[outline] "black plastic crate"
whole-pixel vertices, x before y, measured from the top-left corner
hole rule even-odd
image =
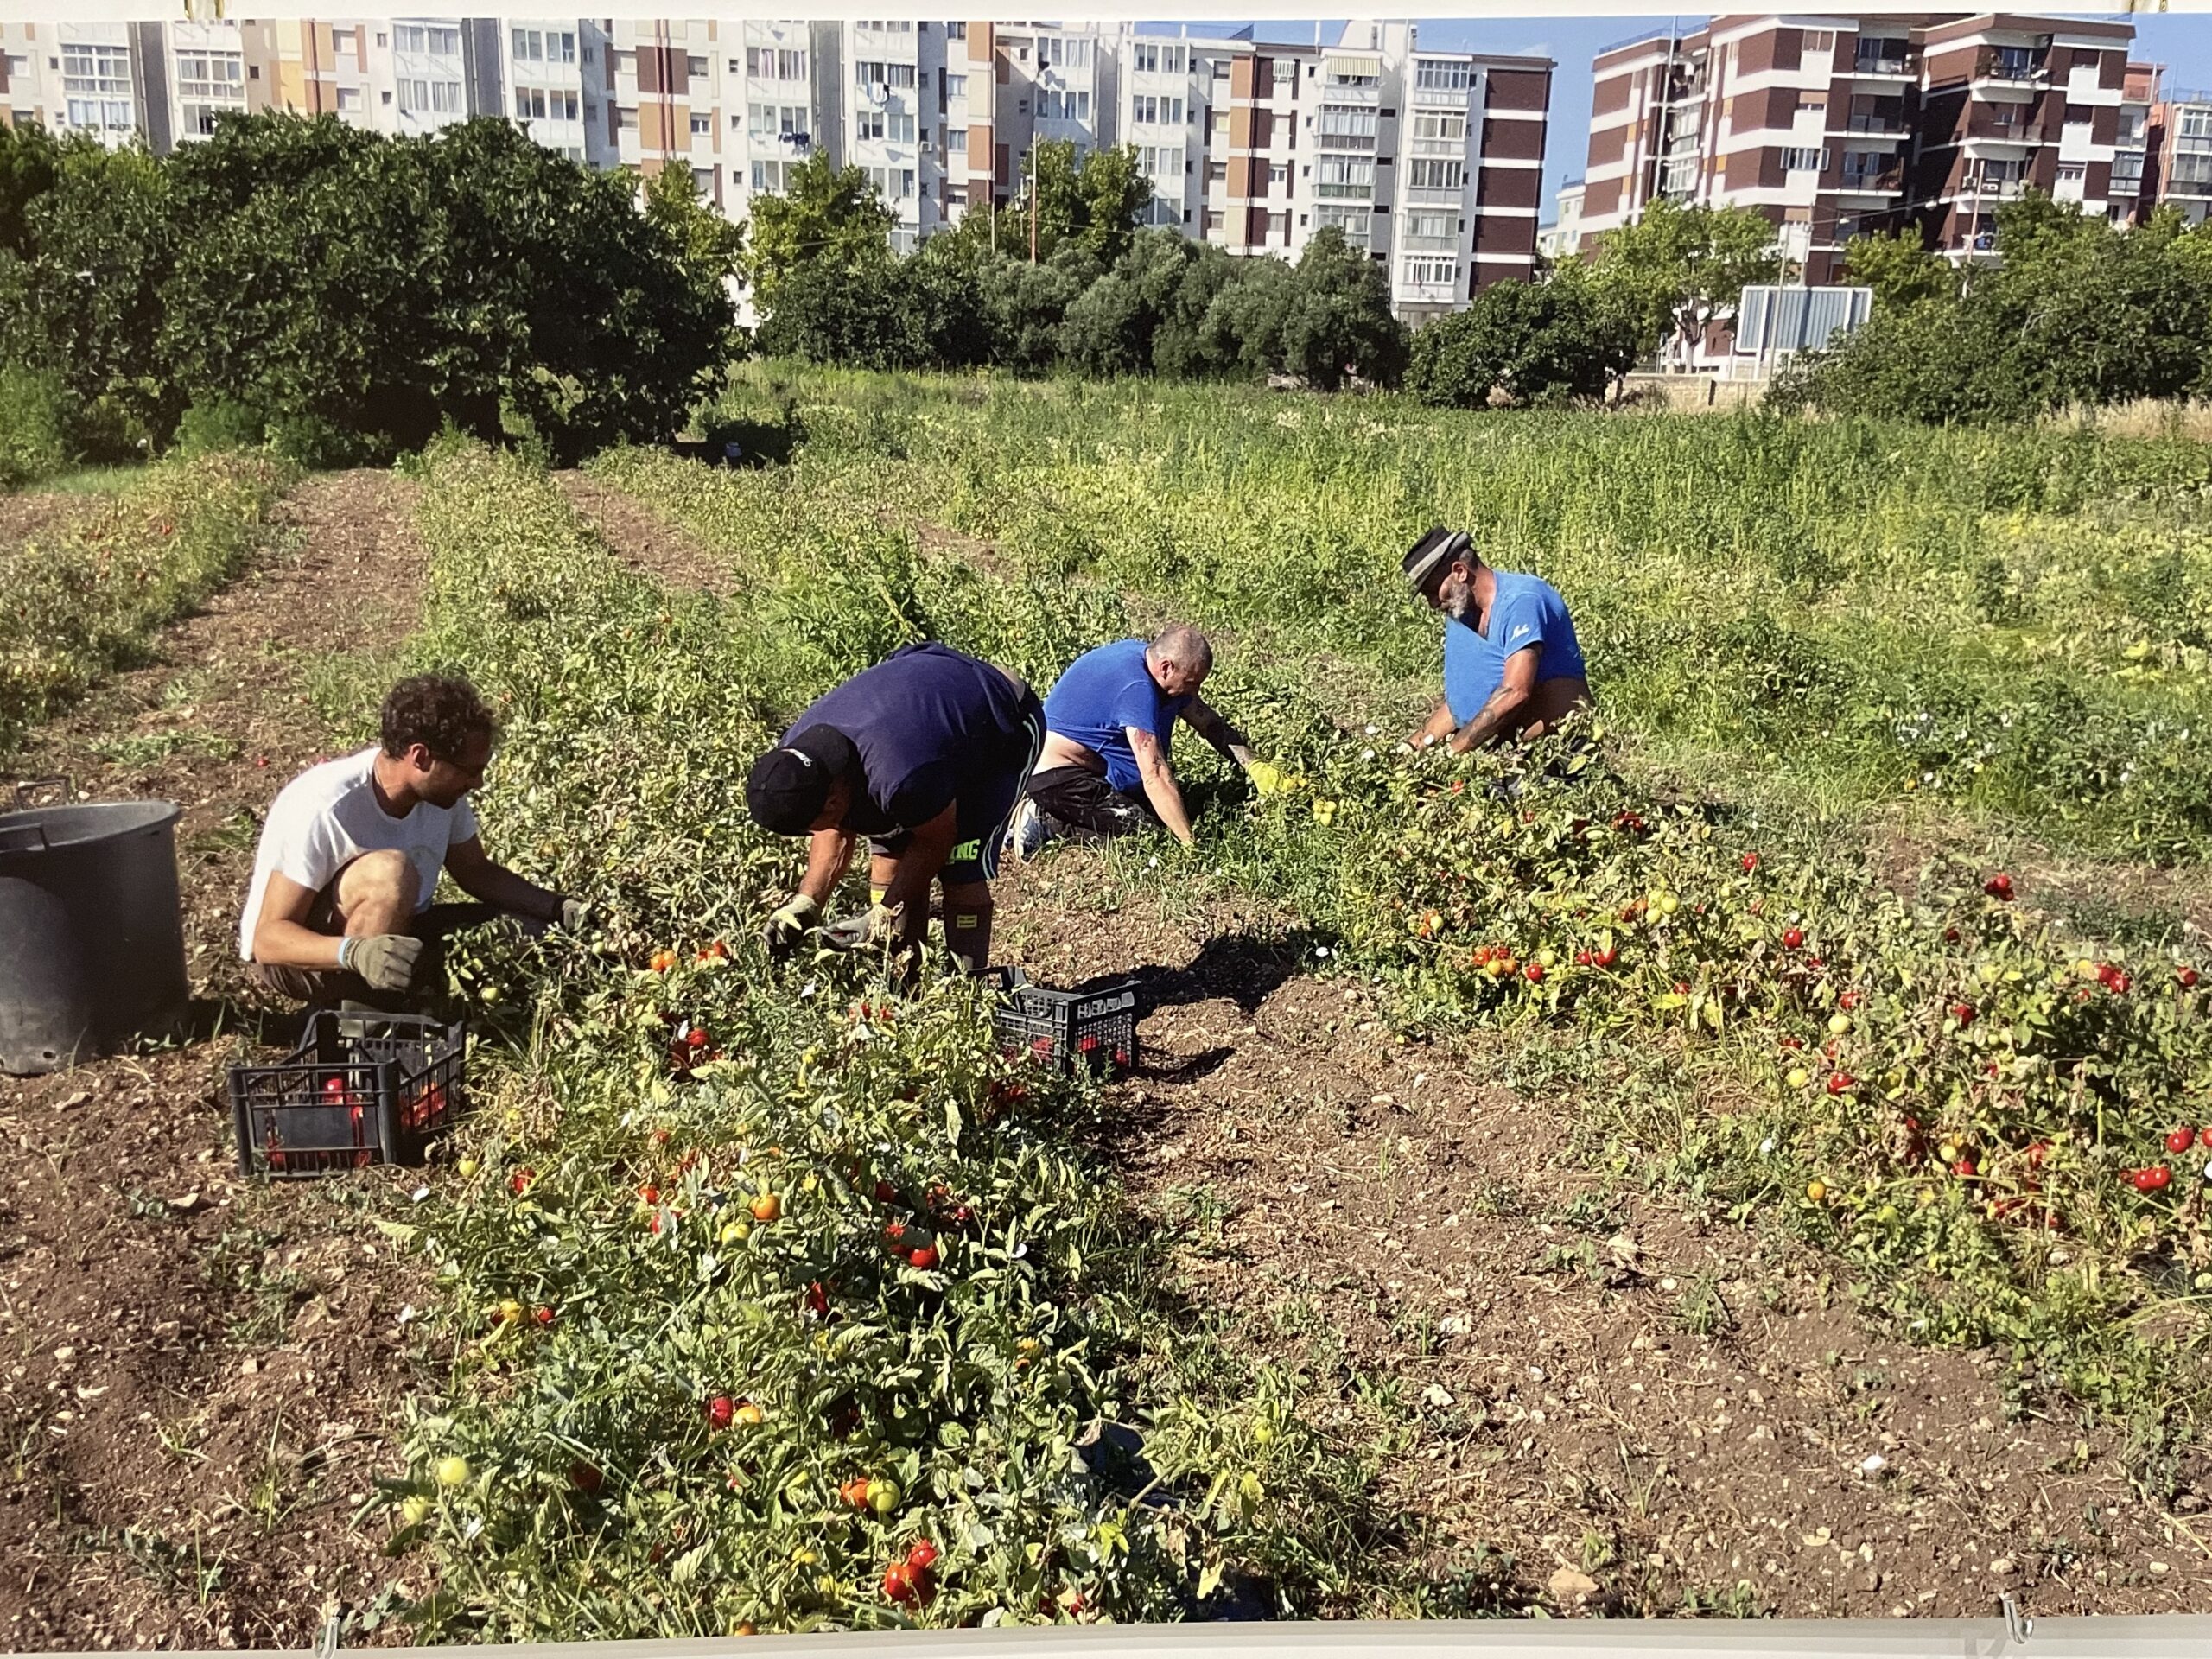
[[[465,1101],[466,1026],[417,1015],[321,1012],[315,1014],[300,1044],[285,1061],[270,1065],[232,1066],[228,1079],[240,1172],[283,1178],[308,1177],[379,1163],[423,1164],[429,1139],[454,1120]]]
[[[1139,989],[1134,979],[1082,991],[1068,991],[1030,984],[1018,968],[994,970],[1003,999],[994,1017],[1001,1046],[1009,1053],[1026,1052],[1039,1062],[1063,1071],[1087,1069],[1116,1077],[1135,1068],[1141,1053],[1136,1027],[1141,1014]]]

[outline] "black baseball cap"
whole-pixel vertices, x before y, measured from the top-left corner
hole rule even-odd
[[[859,753],[849,736],[834,727],[816,724],[795,734],[788,744],[769,750],[754,762],[747,785],[747,807],[754,821],[772,833],[794,836],[810,831],[838,779],[857,766]]]
[[[1406,554],[1402,565],[1408,583],[1417,594],[1427,594],[1436,578],[1455,560],[1473,556],[1471,540],[1465,531],[1452,531],[1440,524],[1426,532]]]

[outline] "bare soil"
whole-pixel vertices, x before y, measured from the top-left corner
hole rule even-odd
[[[72,512],[85,511],[98,504],[94,499],[51,493],[0,495],[0,545],[24,543]]]
[[[729,568],[684,530],[625,493],[611,488],[586,474],[570,471],[553,474],[569,503],[616,555],[636,568],[678,589],[704,592],[726,600],[736,593],[736,578]]]
[[[1483,1052],[1402,1043],[1357,983],[1316,977],[1267,940],[1265,919],[1164,894],[1109,906],[1094,854],[1052,849],[1004,884],[1001,956],[1064,987],[1151,964],[1145,1071],[1109,1091],[1117,1161],[1138,1198],[1173,1224],[1183,1293],[1198,1309],[1234,1309],[1242,1340],[1307,1375],[1312,1421],[1364,1436],[1376,1421],[1357,1379],[1382,1383],[1382,1489],[1433,1527],[1433,1554],[1482,1544],[1515,1558],[1507,1600],[1540,1601],[1558,1611],[1770,1612],[1787,1617],[1986,1616],[2006,1591],[2031,1614],[2212,1611],[2212,1474],[2190,1466],[2173,1510],[2145,1500],[2129,1480],[2116,1430],[2007,1414],[1999,1356],[1915,1348],[1868,1335],[1813,1260],[1753,1230],[1700,1224],[1639,1192],[1611,1191],[1564,1154],[1568,1103],[1517,1095]]]
[[[308,1645],[333,1605],[363,1606],[387,1578],[372,1539],[346,1523],[389,1454],[391,1417],[416,1370],[399,1311],[416,1286],[369,1218],[404,1206],[408,1173],[377,1170],[344,1183],[268,1187],[236,1178],[223,1071],[253,1039],[289,1035],[244,1000],[234,939],[261,815],[284,780],[341,746],[309,692],[335,655],[388,652],[416,622],[425,559],[411,524],[412,487],[390,474],[358,472],[308,479],[283,506],[269,548],[239,581],[161,637],[153,662],[118,677],[38,734],[16,765],[23,775],[67,774],[86,798],[165,798],[183,805],[178,846],[196,1027],[181,1044],[0,1084],[0,1405],[11,1456],[0,1469],[0,1645],[12,1649]]]

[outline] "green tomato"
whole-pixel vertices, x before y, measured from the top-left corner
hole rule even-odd
[[[898,1507],[904,1495],[896,1483],[887,1479],[873,1479],[868,1484],[867,1492],[868,1503],[879,1516],[888,1516]]]

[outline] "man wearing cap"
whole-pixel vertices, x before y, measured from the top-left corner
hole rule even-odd
[[[1187,847],[1194,840],[1190,816],[1173,772],[1171,751],[1173,728],[1181,719],[1226,760],[1245,770],[1262,796],[1282,787],[1281,771],[1254,755],[1243,736],[1198,695],[1212,665],[1211,645],[1198,629],[1177,624],[1150,640],[1130,639],[1096,647],[1076,659],[1056,681],[1043,706],[1047,735],[1015,816],[1010,847],[1017,860],[1033,855],[1052,834],[1109,840],[1137,830],[1162,826]]]
[[[747,785],[747,806],[753,818],[774,834],[810,836],[807,866],[798,892],[770,917],[764,939],[772,957],[787,957],[822,921],[822,909],[848,868],[857,839],[870,838],[872,908],[826,931],[829,942],[846,948],[888,944],[911,963],[926,931],[931,882],[941,883],[947,943],[967,971],[979,974],[988,963],[994,911],[989,888],[1008,818],[1043,739],[1043,711],[1033,690],[1009,672],[933,641],[903,648],[819,698],[754,765]]]
[[[1492,569],[1481,559],[1467,534],[1438,526],[1416,541],[1402,561],[1405,577],[1416,594],[1445,615],[1444,698],[1413,741],[1424,749],[1442,740],[1457,754],[1502,739],[1542,735],[1590,698],[1585,664],[1566,604],[1555,588],[1534,575]]]

